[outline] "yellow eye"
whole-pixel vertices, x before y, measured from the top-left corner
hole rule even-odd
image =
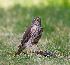
[[[35,22],[35,19],[34,20]]]

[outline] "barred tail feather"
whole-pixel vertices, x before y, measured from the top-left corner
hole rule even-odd
[[[19,48],[17,52],[16,51],[15,56],[17,55],[21,55],[19,54],[24,50],[22,49],[26,48],[21,45],[19,45],[18,48]]]

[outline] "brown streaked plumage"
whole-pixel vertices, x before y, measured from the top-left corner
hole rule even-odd
[[[36,51],[35,47],[34,50],[33,47],[36,46],[40,38],[41,38],[43,29],[42,30],[41,23],[41,18],[37,17],[35,18],[34,18],[30,27],[28,27],[23,36],[22,41],[21,39],[21,44],[18,46],[19,48],[17,52],[16,51],[15,55],[19,55],[24,49],[28,48],[29,49],[33,49],[33,51],[35,50]]]
[[[24,50],[26,50],[26,52],[24,51],[24,53],[30,52],[36,52],[34,53],[47,57],[45,56],[49,57],[47,56],[52,56],[56,57],[54,52],[46,51],[42,51],[38,49],[37,44],[42,35],[43,29],[41,25],[41,18],[37,17],[35,18],[34,18],[30,27],[28,27],[23,36],[22,41],[21,39],[21,43],[18,47],[18,50],[15,54],[15,56],[18,55]]]

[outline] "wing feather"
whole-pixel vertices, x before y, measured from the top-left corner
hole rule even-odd
[[[32,26],[28,27],[23,36],[23,40],[22,38],[21,43],[23,46],[27,41],[28,43],[28,41],[31,36],[30,29],[31,31],[31,27]]]

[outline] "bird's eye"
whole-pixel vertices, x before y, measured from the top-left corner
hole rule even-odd
[[[34,20],[35,22],[35,19]]]

